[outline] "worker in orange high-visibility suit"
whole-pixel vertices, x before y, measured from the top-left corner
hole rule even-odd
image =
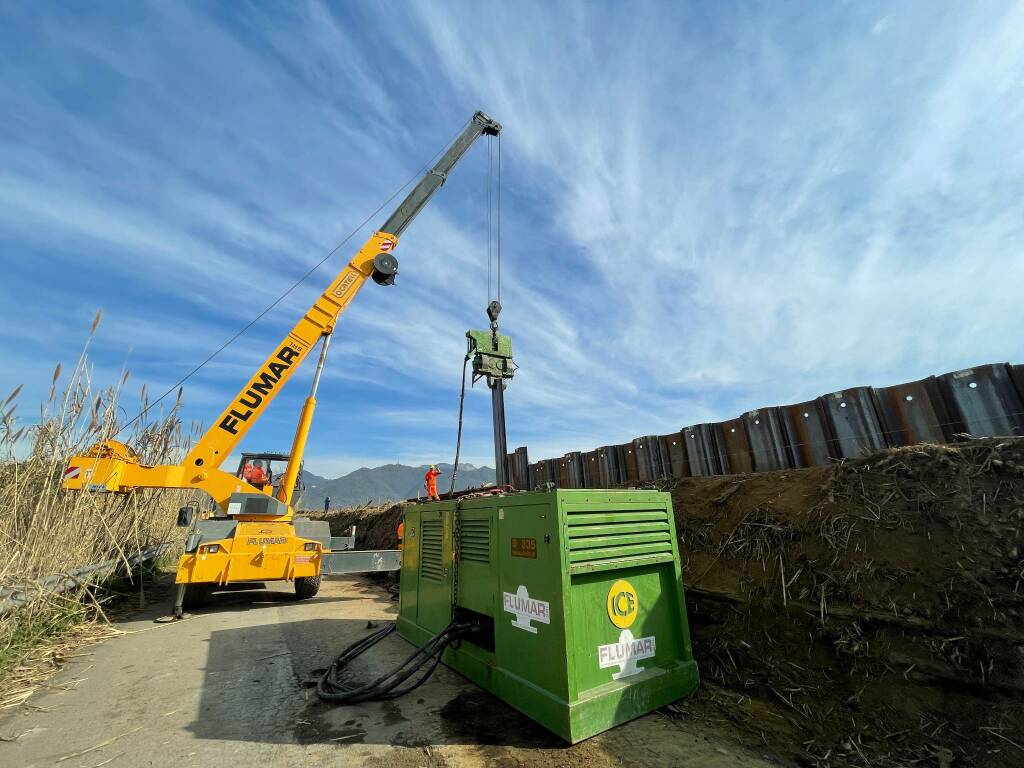
[[[243,479],[255,487],[261,489],[269,482],[268,474],[264,469],[261,462],[258,460],[254,462],[246,464],[243,470]]]
[[[437,490],[437,477],[442,474],[435,465],[431,465],[425,474],[425,482],[428,500],[440,500]]]

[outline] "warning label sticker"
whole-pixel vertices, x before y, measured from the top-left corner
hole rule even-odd
[[[598,659],[600,668],[619,667],[619,672],[613,674],[612,679],[618,679],[636,674],[645,669],[636,665],[636,661],[654,657],[656,653],[656,640],[655,636],[635,638],[627,628],[620,633],[619,642],[598,646]]]

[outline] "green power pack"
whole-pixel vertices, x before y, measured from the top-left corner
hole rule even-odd
[[[529,492],[406,505],[398,633],[419,646],[456,619],[476,621],[482,628],[444,652],[443,662],[569,742],[577,742],[692,693],[698,685],[698,670],[692,656],[670,495],[658,491],[577,489]]]

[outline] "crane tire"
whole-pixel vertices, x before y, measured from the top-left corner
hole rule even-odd
[[[212,591],[212,585],[203,583],[186,585],[182,606],[187,609],[201,608],[206,604]]]
[[[295,592],[297,599],[302,600],[308,599],[313,597],[318,593],[321,582],[321,575],[311,577],[300,577],[295,579]]]

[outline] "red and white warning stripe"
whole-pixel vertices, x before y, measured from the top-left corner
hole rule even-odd
[[[64,479],[67,480],[75,478],[79,476],[81,471],[81,467],[77,466],[69,466],[65,471],[64,475]]]
[[[395,242],[385,240],[381,243],[380,247],[380,251],[385,252],[389,251],[395,246]]]

